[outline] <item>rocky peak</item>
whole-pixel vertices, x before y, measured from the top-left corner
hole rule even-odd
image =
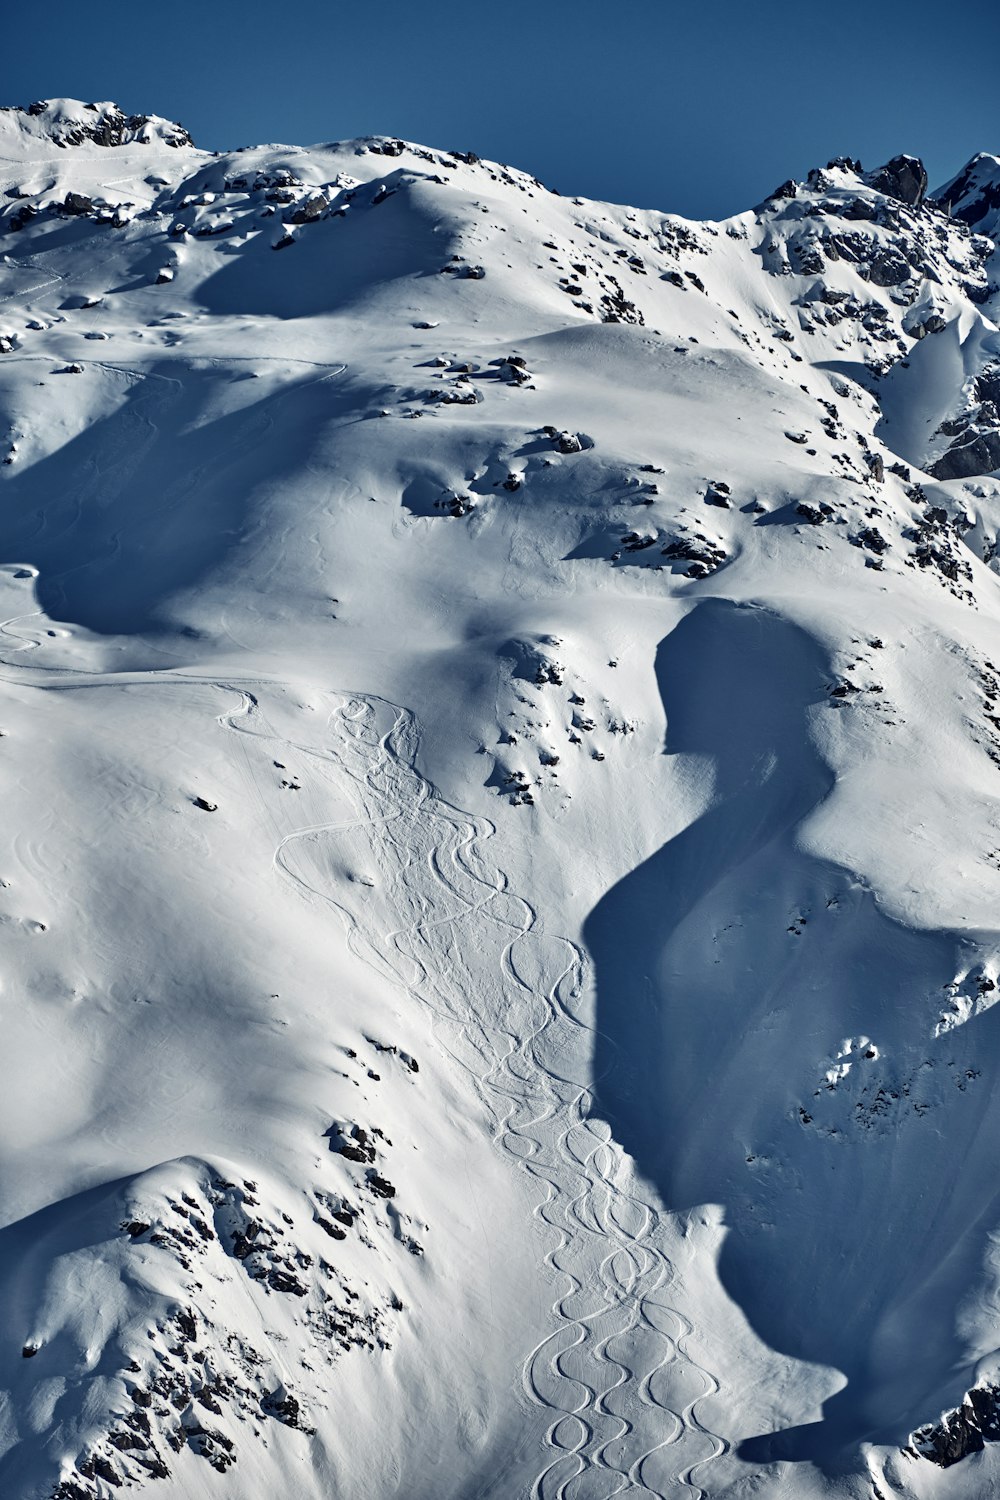
[[[878,192],[912,206],[920,206],[926,194],[928,183],[927,173],[923,163],[918,157],[901,154],[894,157],[887,163],[871,172],[863,174],[863,180]]]
[[[867,187],[884,196],[914,207],[919,207],[924,201],[928,183],[926,170],[920,158],[901,154],[874,170],[865,172],[860,161],[849,156],[840,156],[829,161],[824,169],[815,168],[810,171],[804,184],[790,180],[777,189],[770,197],[775,198],[795,197],[806,187],[821,191],[853,185],[851,179],[856,179],[858,185]]]
[[[78,147],[88,143],[107,148],[133,144],[157,144],[175,147],[190,147],[194,144],[188,132],[180,125],[155,115],[125,113],[115,102],[89,103],[71,99],[38,100],[25,107],[6,108],[0,111],[0,129],[20,136],[26,144],[32,140],[46,140],[59,148]]]
[[[1000,228],[1000,158],[982,151],[974,156],[958,175],[936,191],[934,196],[937,203],[955,218],[967,224],[978,233],[995,236]]]

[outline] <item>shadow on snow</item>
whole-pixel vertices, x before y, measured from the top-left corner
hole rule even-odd
[[[808,715],[825,700],[829,664],[809,635],[764,609],[711,599],[697,606],[661,644],[655,665],[667,719],[666,755],[697,757],[715,772],[708,810],[607,893],[584,928],[597,980],[596,1112],[607,1118],[623,1146],[673,1210],[719,1203],[727,1225],[719,1268],[723,1284],[761,1338],[777,1351],[841,1371],[847,1386],[825,1403],[822,1421],[745,1441],[739,1451],[748,1461],[809,1460],[836,1468],[862,1440],[897,1442],[960,1395],[975,1376],[970,1354],[957,1333],[959,1304],[982,1280],[989,1231],[1000,1214],[992,1168],[1000,1105],[977,1073],[996,1044],[1000,1007],[935,1040],[943,987],[954,978],[957,940],[949,934],[913,931],[885,917],[862,882],[801,850],[797,829],[830,792],[835,778],[809,739]],[[848,1076],[829,1088],[825,1076],[848,1037]]]

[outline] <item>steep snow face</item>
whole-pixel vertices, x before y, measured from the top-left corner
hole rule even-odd
[[[167,1497],[363,1495],[605,1500],[618,1495],[979,1497],[1000,1483],[1000,1279],[993,1175],[1000,875],[999,384],[991,241],[957,209],[924,199],[923,167],[902,156],[871,173],[845,158],[721,224],[556,196],[517,169],[387,138],[209,155],[167,123],[63,100],[0,116],[0,761],[8,835],[0,880],[5,1086],[0,1093],[0,1489],[14,1500],[101,1500],[133,1489]]]
[[[982,152],[975,155],[959,174],[935,192],[935,199],[953,215],[980,233],[995,235],[1000,207],[1000,157]]]

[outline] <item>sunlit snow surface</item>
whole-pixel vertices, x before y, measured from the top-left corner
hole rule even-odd
[[[206,154],[172,126],[63,101],[0,119],[0,756],[5,834],[0,866],[0,1325],[0,1492],[5,1500],[102,1500],[137,1489],[175,1500],[610,1500],[611,1496],[982,1497],[1000,1483],[996,1443],[941,1469],[910,1438],[1000,1375],[997,1032],[1000,871],[1000,614],[995,566],[1000,484],[955,447],[990,439],[989,375],[1000,354],[993,308],[996,159],[977,157],[960,184],[971,222],[881,196],[845,163],[720,225],[557,197],[517,170],[387,140]]]

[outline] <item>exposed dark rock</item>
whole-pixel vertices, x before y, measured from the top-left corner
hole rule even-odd
[[[256,1242],[261,1233],[262,1227],[256,1220],[250,1220],[244,1228],[236,1232],[233,1240],[232,1253],[236,1259],[243,1261],[251,1254],[256,1247]]]
[[[542,659],[537,662],[534,678],[535,685],[542,686],[548,684],[561,685],[563,681],[563,668],[560,663],[546,659]]]
[[[959,175],[948,187],[941,200],[942,206],[956,218],[971,226],[977,224],[990,213],[1000,209],[1000,181],[990,177],[980,185],[978,167],[984,156],[980,153],[970,161]]]
[[[644,316],[634,302],[626,297],[620,283],[615,276],[609,273],[605,279],[611,289],[603,291],[600,298],[600,316],[603,323],[610,324],[620,323],[643,326]],[[590,304],[576,304],[589,310]],[[685,287],[681,280],[678,284]]]
[[[943,480],[967,478],[972,476],[989,474],[1000,468],[1000,431],[972,429],[962,440],[953,444],[928,470],[935,478]]]
[[[931,568],[938,571],[958,597],[964,597],[957,586],[959,581],[972,582],[972,570],[965,551],[957,541],[956,532],[961,530],[960,523],[950,524],[944,507],[928,507],[922,520],[905,535],[916,544],[909,560],[923,569]],[[919,486],[912,486],[910,493],[912,499],[918,491],[920,498],[924,498]]]
[[[920,318],[916,318],[904,324],[904,330],[913,338],[919,341],[927,335],[943,332],[947,325],[945,318],[936,312],[931,312]]]
[[[206,1429],[197,1424],[184,1428],[188,1443],[192,1450],[207,1460],[212,1468],[223,1475],[235,1461],[235,1444],[221,1432]]]
[[[860,546],[880,555],[887,551],[889,544],[877,529],[873,527],[867,527],[860,532],[856,538],[852,538],[856,545]]]
[[[332,1238],[336,1240],[342,1240],[346,1239],[346,1235],[343,1229],[339,1228],[330,1221],[321,1215],[317,1213],[314,1216],[314,1221]]]
[[[286,222],[293,224],[305,224],[314,222],[323,216],[329,207],[329,201],[323,193],[316,192],[311,194],[296,206],[286,217]]]
[[[278,1420],[288,1426],[296,1429],[302,1426],[300,1404],[295,1397],[281,1388],[265,1396],[262,1401],[261,1406],[265,1415]]]
[[[94,208],[93,200],[86,195],[71,191],[67,193],[60,207],[62,213],[72,216],[83,216],[92,212]]]
[[[686,576],[696,579],[706,577],[726,561],[726,553],[722,548],[699,534],[695,539],[685,537],[672,541],[662,549],[662,556],[672,562],[686,561],[691,564],[686,570]]]
[[[823,524],[831,519],[834,514],[833,507],[823,501],[816,507],[812,506],[805,502],[800,502],[796,507],[796,515],[813,525]]]
[[[921,204],[927,191],[928,179],[923,163],[919,158],[906,155],[898,155],[883,166],[865,175],[865,181],[875,190],[906,204],[917,206]]]
[[[308,1294],[308,1289],[299,1278],[292,1273],[279,1267],[271,1267],[263,1278],[272,1289],[281,1293],[304,1297]]]
[[[182,1309],[177,1314],[174,1321],[182,1338],[188,1342],[195,1340],[197,1333],[197,1323],[193,1311]]]
[[[524,359],[514,356],[509,356],[499,362],[498,373],[501,379],[510,384],[524,385],[533,378],[528,370]]]
[[[910,1445],[914,1452],[946,1469],[972,1453],[981,1452],[986,1441],[997,1441],[1000,1436],[1000,1387],[987,1384],[971,1388],[957,1409],[944,1413],[936,1424],[928,1424],[916,1430],[911,1436]]]
[[[52,1500],[94,1500],[94,1490],[85,1489],[73,1480],[62,1480],[52,1493]]]
[[[897,245],[881,245],[869,259],[869,278],[874,285],[885,287],[896,286],[908,281],[912,273],[909,262]]]
[[[375,1147],[367,1131],[357,1124],[351,1126],[349,1134],[344,1134],[340,1127],[332,1127],[330,1132],[331,1150],[349,1160],[361,1163],[372,1163],[375,1159]]]
[[[1000,1441],[1000,1388],[989,1385],[972,1387],[966,1398],[971,1406],[985,1441]]]
[[[101,111],[96,105],[86,105],[87,117],[72,121],[58,120],[51,123],[48,132],[55,145],[64,148],[82,144],[86,141],[110,148],[132,143],[147,144],[153,142],[174,147],[193,146],[193,140],[181,125],[144,114],[126,116],[118,106],[111,105]],[[49,100],[34,101],[25,109],[15,109],[11,111],[36,118],[44,116],[50,107]]]

